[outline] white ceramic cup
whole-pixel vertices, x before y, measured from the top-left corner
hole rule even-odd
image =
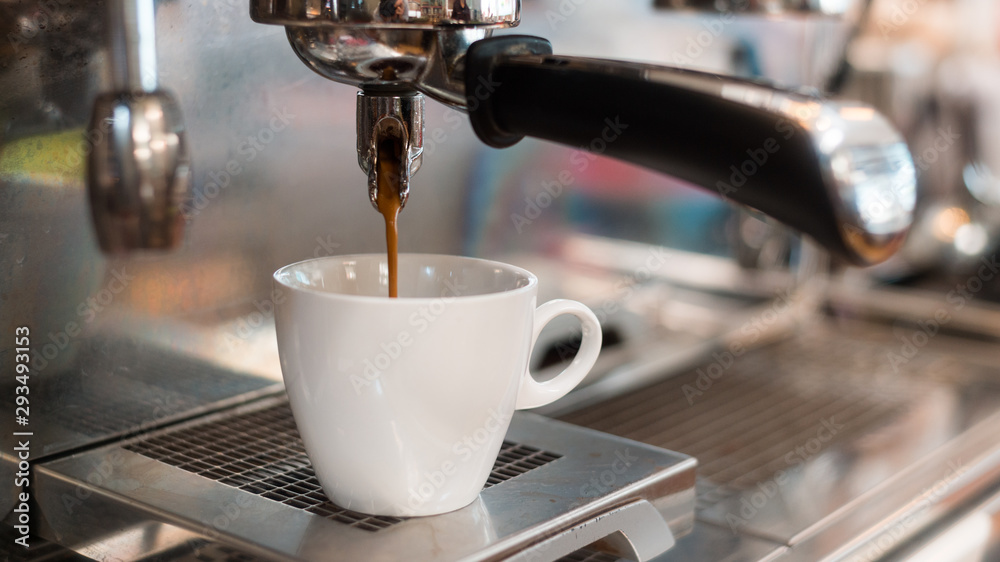
[[[399,299],[387,299],[387,257],[383,254],[328,257],[289,265],[274,273],[276,326],[282,372],[293,413],[313,467],[328,497],[340,507],[372,514],[400,516],[434,515],[459,509],[474,501],[484,486],[498,454],[514,410],[543,406],[565,395],[581,381],[596,361],[601,345],[601,326],[592,311],[576,301],[555,300],[536,308],[538,278],[526,270],[498,262],[453,256],[404,254],[399,256]],[[528,371],[529,354],[541,330],[551,319],[563,314],[575,315],[582,323],[583,340],[577,356],[563,372],[546,382],[536,382]]]

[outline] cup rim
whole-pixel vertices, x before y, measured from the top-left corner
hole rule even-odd
[[[359,253],[311,258],[283,266],[272,274],[273,281],[283,287],[292,291],[308,293],[332,300],[359,302],[380,303],[386,305],[423,304],[434,302],[444,298],[467,302],[485,301],[512,297],[536,289],[538,285],[538,278],[528,270],[508,263],[487,259],[447,254],[415,253],[400,253],[398,257],[421,258],[446,258],[501,268],[523,275],[529,281],[525,286],[499,292],[464,296],[460,295],[447,297],[410,297],[390,298],[386,296],[354,295],[318,290],[314,288],[290,284],[279,278],[282,273],[305,264],[326,261],[341,261],[353,258],[386,258],[385,253]]]

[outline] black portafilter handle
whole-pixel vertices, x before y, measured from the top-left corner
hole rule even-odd
[[[899,248],[911,223],[916,199],[915,168],[904,140],[888,121],[867,105],[827,100],[811,94],[783,90],[758,82],[669,67],[551,55],[551,45],[544,39],[527,36],[504,36],[474,42],[467,54],[465,74],[467,104],[472,125],[480,139],[492,147],[508,147],[527,135],[599,153],[663,172],[763,212],[812,237],[833,254],[855,265],[871,265],[885,260]]]

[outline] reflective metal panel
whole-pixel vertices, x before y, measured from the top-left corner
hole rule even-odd
[[[977,359],[995,356],[995,347],[926,333],[919,325],[888,327],[845,321],[811,325],[789,340],[744,354],[720,348],[708,364],[565,416],[564,420],[691,454],[699,459],[698,518],[736,534],[763,537],[791,546],[790,560],[849,559],[857,554],[875,560],[949,515],[963,502],[992,487],[1000,474],[1000,379],[994,366]]]
[[[735,11],[779,16],[796,15],[805,15],[838,17],[848,15],[855,15],[861,8],[865,0],[654,0],[657,7],[663,9],[680,9],[701,10],[711,12],[730,12]]]
[[[695,522],[692,532],[679,540],[675,548],[655,559],[655,562],[770,562],[781,558],[788,548],[779,543],[756,537],[740,534],[734,534],[729,530],[700,520]]]
[[[31,402],[31,424],[26,429],[33,433],[31,453],[33,462],[52,455],[82,448],[114,438],[130,437],[159,426],[266,395],[282,392],[282,387],[278,382],[244,372],[234,371],[157,346],[126,340],[91,339],[70,344],[74,361],[67,369],[49,378],[43,377],[29,383]],[[0,395],[0,411],[14,412],[14,392],[5,392]],[[0,446],[5,451],[13,451],[17,437],[5,431],[0,437]],[[112,356],[115,364],[107,364]]]
[[[399,0],[250,0],[250,15],[257,22],[285,25],[346,25],[372,27],[426,28],[445,25],[466,25],[503,27],[517,24],[519,18],[520,0],[423,0],[419,2]]]

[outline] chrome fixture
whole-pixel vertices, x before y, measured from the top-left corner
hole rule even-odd
[[[171,94],[158,88],[153,0],[110,0],[108,4],[110,55],[113,90],[96,98],[88,131],[88,141],[92,143],[88,163],[88,189],[97,237],[103,252],[116,253],[139,249],[171,249],[181,245],[185,225],[181,207],[189,190],[190,176],[188,149],[179,106]]]
[[[257,23],[284,25],[293,50],[310,68],[326,78],[365,89],[380,87],[415,89],[455,107],[465,106],[464,86],[461,67],[469,45],[490,35],[493,29],[516,26],[519,20],[520,0],[509,0],[488,12],[487,8],[471,10],[467,19],[453,19],[447,0],[423,1],[417,9],[402,0],[367,0],[325,3],[284,0],[250,0],[250,16]],[[469,4],[479,6],[480,1],[470,0]]]
[[[399,185],[400,199],[404,208],[408,198],[410,179],[419,169],[422,162],[424,96],[416,92],[402,93],[398,95],[359,92],[357,99],[357,133],[359,166],[368,174],[368,189],[370,201],[377,211],[378,169],[379,143],[388,138],[397,139],[402,153]]]
[[[831,16],[835,17],[848,15],[859,9],[868,0],[686,0],[655,0],[654,5],[658,8],[696,10],[714,12],[735,12],[756,13],[773,16],[778,15],[808,15]]]
[[[250,0],[250,14],[256,22],[283,25],[294,51],[309,67],[325,77],[363,89],[358,105],[359,161],[368,175],[370,196],[377,172],[371,165],[372,140],[385,133],[377,107],[391,108],[416,91],[468,111],[477,136],[492,147],[508,147],[527,135],[584,148],[598,142],[603,153],[665,172],[771,215],[809,235],[843,259],[863,266],[883,261],[898,249],[909,227],[916,202],[915,170],[904,141],[889,123],[868,106],[828,101],[808,92],[792,92],[738,79],[650,65],[554,56],[550,44],[542,38],[522,36],[488,38],[494,29],[518,24],[519,0],[499,4],[506,8],[494,11],[494,4],[471,0],[460,15],[443,0],[424,2],[416,9],[401,0],[366,0],[356,7],[344,8],[347,3],[319,4],[271,0]],[[416,143],[399,143],[400,160],[414,164]],[[421,124],[420,102],[413,101],[411,136]],[[393,129],[407,129],[395,117]],[[376,96],[391,96],[394,101],[376,101]]]
[[[282,0],[253,0],[250,4],[250,16],[259,23],[284,25],[293,50],[307,66],[326,78],[363,89],[358,101],[358,162],[368,176],[368,189],[374,205],[377,168],[373,166],[373,142],[388,131],[378,128],[394,122],[408,135],[400,145],[399,160],[405,163],[400,186],[402,202],[407,202],[410,176],[419,169],[423,127],[423,105],[422,92],[454,107],[464,107],[465,99],[461,68],[465,53],[473,42],[488,37],[492,29],[517,25],[520,3],[513,0],[491,10],[470,10],[465,14],[454,14],[446,0],[423,1],[417,8],[402,0],[362,0],[358,2],[317,3]],[[393,121],[383,122],[389,116]]]

